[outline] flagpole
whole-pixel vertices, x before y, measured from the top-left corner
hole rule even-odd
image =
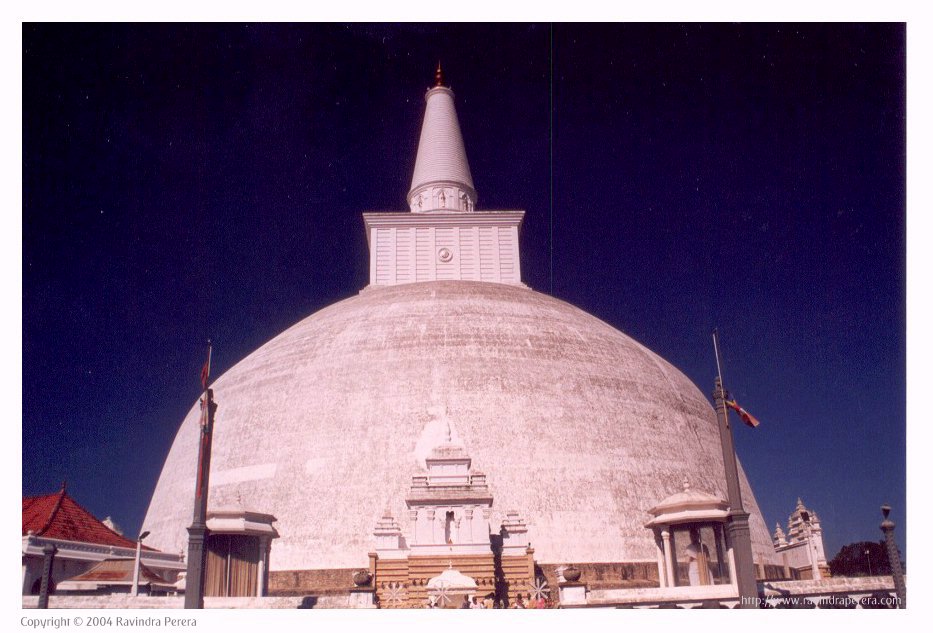
[[[732,429],[729,423],[726,405],[726,393],[723,385],[718,343],[718,330],[714,330],[712,334],[718,374],[713,393],[718,418],[725,473],[730,509],[727,519],[726,529],[730,546],[733,550],[735,567],[732,574],[739,593],[739,608],[758,608],[758,590],[750,539],[749,514],[743,508]]]
[[[718,347],[718,328],[715,328],[712,333],[714,347],[714,351],[716,360],[717,368],[717,372],[720,384],[724,384],[722,376],[720,357]]]
[[[206,523],[214,414],[217,407],[213,400],[213,392],[209,387],[210,367],[212,347],[208,340],[208,359],[202,371],[201,380],[204,393],[200,401],[202,413],[200,426],[197,471],[192,525],[187,529],[189,534],[184,609],[203,609],[205,567],[206,557],[206,539],[209,533]]]

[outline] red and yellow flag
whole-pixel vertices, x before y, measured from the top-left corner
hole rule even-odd
[[[735,400],[726,400],[725,404],[732,409],[737,412],[745,424],[752,428],[755,428],[759,426],[759,421],[738,404]]]

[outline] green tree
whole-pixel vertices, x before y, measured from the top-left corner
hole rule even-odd
[[[884,541],[868,541],[855,542],[844,546],[841,549],[829,563],[830,571],[833,576],[846,576],[891,575],[891,570]]]

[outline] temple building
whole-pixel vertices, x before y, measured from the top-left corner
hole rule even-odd
[[[829,577],[829,568],[825,554],[820,520],[815,511],[807,509],[799,497],[794,511],[788,518],[786,534],[779,524],[776,524],[773,538],[775,550],[781,558],[787,576],[804,579]]]
[[[102,522],[74,500],[63,483],[61,489],[53,494],[22,497],[22,595],[39,595],[46,548],[54,548],[51,567],[51,589],[64,582],[89,574],[96,580],[72,587],[96,592],[99,587],[120,587],[126,592],[130,588],[124,582],[127,571],[132,579],[132,566],[135,562],[137,542],[114,530],[115,526],[109,517]],[[147,572],[140,583],[147,592],[154,586],[166,593],[186,567],[180,554],[158,551],[143,543],[140,548],[141,564]],[[104,582],[96,571],[120,568],[120,581],[115,583],[113,573],[107,574],[108,580]],[[67,583],[62,589],[70,589]]]
[[[700,389],[675,367],[633,339],[573,305],[531,289],[522,282],[519,237],[525,211],[480,208],[455,108],[455,96],[438,70],[434,87],[429,87],[413,179],[404,200],[408,210],[363,213],[370,254],[369,284],[355,295],[308,316],[237,363],[212,384],[218,408],[215,421],[209,499],[211,510],[238,502],[276,521],[256,551],[271,593],[294,595],[368,581],[382,606],[419,606],[442,598],[495,596],[505,602],[567,582],[566,568],[582,573],[590,588],[639,587],[685,592],[702,584],[715,597],[734,582],[730,547],[722,529],[728,506],[718,422],[707,395],[714,381]],[[143,526],[154,546],[174,552],[184,549],[191,519],[200,413],[197,403],[182,422],[155,488]],[[740,481],[759,578],[779,578],[785,571],[741,466]]]
[[[370,558],[378,602],[387,607],[415,607],[427,604],[443,608],[457,608],[465,596],[468,600],[499,594],[506,603],[516,600],[518,594],[533,586],[536,579],[533,548],[526,541],[527,527],[517,511],[509,511],[498,529],[490,529],[493,501],[484,473],[471,469],[472,460],[463,446],[452,442],[448,429],[446,440],[434,448],[425,459],[426,474],[414,474],[406,502],[411,529],[407,539],[388,508],[377,523],[374,532],[376,547]]]

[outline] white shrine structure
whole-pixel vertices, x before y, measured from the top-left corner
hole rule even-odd
[[[796,577],[802,579],[817,579],[829,576],[829,568],[825,554],[822,529],[818,515],[813,511],[807,509],[799,497],[794,511],[788,518],[786,534],[782,529],[780,524],[776,524],[773,536],[775,551],[780,555],[788,577]]]
[[[388,508],[373,530],[376,544],[375,552],[370,554],[370,569],[378,602],[382,607],[393,608],[431,605],[443,608],[457,608],[464,597],[481,599],[488,595],[508,596],[507,602],[514,601],[518,593],[531,592],[535,586],[534,551],[526,540],[527,527],[517,511],[509,511],[497,530],[492,531],[490,524],[493,502],[485,474],[472,468],[472,459],[462,445],[452,441],[448,419],[445,441],[433,448],[425,460],[425,472],[412,476],[410,489],[405,499],[411,528],[409,536],[405,536]]]

